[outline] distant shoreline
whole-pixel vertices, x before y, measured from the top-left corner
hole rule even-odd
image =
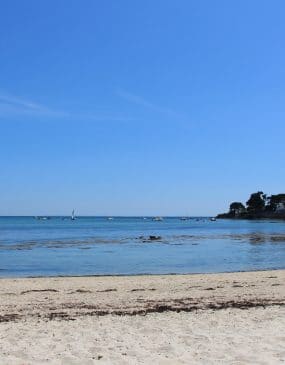
[[[235,201],[230,204],[228,212],[216,215],[216,218],[219,219],[223,218],[226,219],[244,219],[249,220],[266,219],[270,219],[285,220],[285,194],[281,193],[273,195],[269,195],[265,194],[261,191],[251,194],[245,205],[241,202]]]
[[[258,216],[238,217],[229,216],[228,213],[224,213],[222,214],[218,214],[216,217],[216,219],[220,219],[237,220],[265,220],[263,221],[272,220],[285,220],[285,216],[283,215],[262,216]]]

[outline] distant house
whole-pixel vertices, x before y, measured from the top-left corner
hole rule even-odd
[[[282,212],[284,211],[285,213],[285,200],[283,200],[277,204],[276,208],[276,212]]]

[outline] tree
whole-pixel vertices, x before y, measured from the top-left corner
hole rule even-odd
[[[252,214],[256,214],[260,213],[265,210],[266,195],[261,191],[257,192],[252,194],[251,195],[248,201],[246,202],[247,208],[248,213]]]
[[[275,212],[279,203],[285,202],[285,195],[284,193],[280,193],[282,194],[272,195],[267,198],[268,203],[265,210]]]
[[[230,205],[229,214],[233,216],[238,216],[245,212],[245,210],[246,210],[244,205],[240,202],[232,202]]]

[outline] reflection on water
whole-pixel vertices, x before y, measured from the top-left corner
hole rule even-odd
[[[109,274],[172,273],[211,272],[285,268],[285,221],[255,221],[221,220],[213,222],[206,218],[198,218],[182,221],[178,218],[166,218],[161,222],[155,222],[150,219],[134,218],[116,218],[111,221],[103,217],[83,217],[73,221],[56,217],[46,221],[36,220],[31,217],[0,217],[0,276],[76,275]]]

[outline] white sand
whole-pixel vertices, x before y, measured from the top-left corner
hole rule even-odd
[[[26,365],[31,364],[177,364],[265,364],[285,364],[285,271],[207,275],[80,278],[7,279],[0,280],[0,319],[5,322],[0,323],[0,364]],[[141,313],[153,312],[146,315],[131,315],[139,309]],[[228,309],[209,309],[209,306],[219,307],[223,306]],[[107,312],[114,313],[101,316],[96,315]],[[237,309],[238,305],[249,309]],[[125,315],[117,315],[118,311]],[[183,310],[177,314],[176,310]]]

